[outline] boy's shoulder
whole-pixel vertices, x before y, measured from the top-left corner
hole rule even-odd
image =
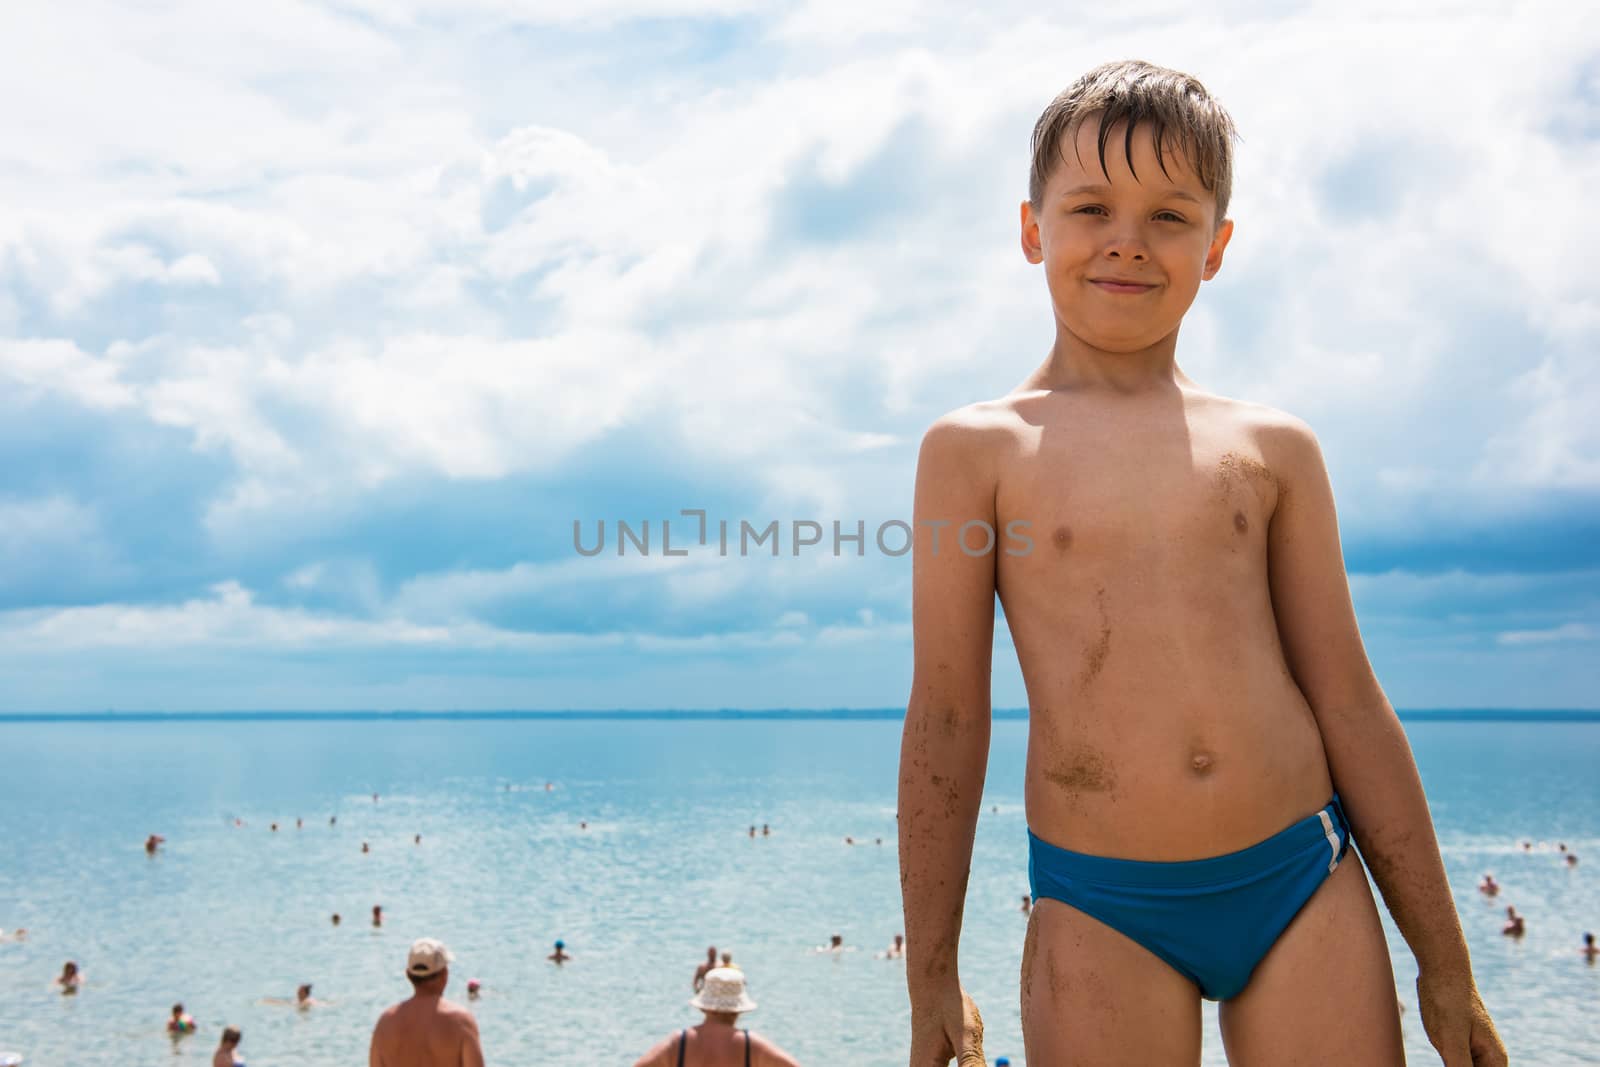
[[[1019,397],[1027,394],[1014,393],[992,399],[976,401],[947,412],[935,419],[928,429],[930,433],[937,431],[948,433],[961,432],[976,433],[991,432],[1014,426],[1019,416]]]
[[[1305,420],[1289,412],[1263,403],[1202,391],[1194,391],[1189,394],[1191,410],[1198,408],[1201,417],[1229,436],[1235,436],[1256,446],[1263,451],[1280,455],[1287,459],[1301,457],[1319,448],[1315,432]]]
[[[1253,466],[1267,477],[1279,493],[1293,485],[1324,478],[1326,469],[1320,443],[1312,427],[1301,417],[1266,404],[1214,394],[1205,394],[1202,402],[1206,412],[1204,416],[1218,432],[1215,437],[1224,453],[1221,463],[1244,464],[1247,470]]]
[[[1073,417],[1067,409],[1052,402],[1048,390],[1018,390],[1000,397],[973,402],[942,414],[929,425],[923,437],[922,457],[965,465],[1004,458],[1049,423]],[[1257,453],[1270,469],[1297,468],[1306,462],[1321,463],[1320,447],[1313,429],[1302,418],[1271,405],[1190,388],[1185,395],[1187,418],[1205,423],[1230,449],[1242,446]]]
[[[973,402],[945,413],[930,423],[922,438],[921,461],[925,464],[971,466],[983,466],[1016,440],[1026,425],[1017,408],[1016,393],[998,398]]]

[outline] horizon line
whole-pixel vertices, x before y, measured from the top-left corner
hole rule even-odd
[[[267,710],[189,711],[114,710],[55,712],[0,712],[0,723],[212,722],[245,721],[423,721],[463,720],[480,721],[571,721],[588,719],[597,721],[680,720],[898,721],[904,718],[905,708],[681,709],[653,709],[399,710]],[[1556,709],[1472,708],[1397,709],[1401,721],[1436,722],[1600,722],[1600,708]],[[1027,708],[993,708],[991,720],[1024,721],[1029,717]]]

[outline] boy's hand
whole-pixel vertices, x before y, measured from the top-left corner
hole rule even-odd
[[[1508,1062],[1507,1052],[1471,978],[1431,982],[1426,975],[1418,974],[1417,986],[1419,1009],[1426,1034],[1447,1067],[1504,1067]]]
[[[958,1067],[986,1067],[987,1061],[982,1047],[983,1023],[975,1002],[958,985],[922,1012],[913,1007],[910,1067],[947,1067],[953,1057]]]

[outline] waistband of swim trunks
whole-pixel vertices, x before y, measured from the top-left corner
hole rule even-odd
[[[1349,841],[1349,826],[1337,793],[1323,808],[1254,845],[1226,854],[1186,861],[1142,861],[1079,853],[1053,845],[1028,830],[1030,853],[1044,862],[1048,871],[1078,880],[1117,885],[1157,887],[1196,886],[1226,882],[1248,877],[1286,861],[1316,845],[1331,850],[1321,815],[1327,811],[1333,830],[1339,838],[1341,855]]]

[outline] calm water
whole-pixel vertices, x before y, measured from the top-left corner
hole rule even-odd
[[[0,926],[30,928],[27,942],[0,944],[0,1049],[26,1053],[28,1066],[205,1063],[223,1024],[241,1025],[251,1066],[364,1064],[371,1024],[383,1006],[409,993],[400,969],[412,938],[438,935],[456,951],[451,996],[463,997],[466,977],[482,977],[488,995],[474,1005],[490,1064],[626,1064],[668,1031],[699,1019],[686,1005],[693,968],[712,942],[735,953],[761,1006],[747,1021],[810,1064],[903,1065],[908,1009],[901,964],[874,957],[902,927],[894,837],[898,722],[746,721],[0,724],[6,772],[0,824]],[[1600,972],[1577,955],[1582,930],[1600,928],[1600,724],[1409,724],[1484,995],[1518,1063],[1600,1063]],[[962,950],[963,979],[986,1013],[989,1052],[1022,1064],[1018,985],[1027,883],[1022,787],[1026,723],[995,723],[987,791],[975,848]],[[1414,964],[1392,925],[1389,929],[1412,1063],[1436,1063],[1415,1016]],[[162,1032],[168,1007],[181,998],[203,1032],[175,1049]],[[304,980],[332,1005],[305,1015],[258,1001],[287,996]],[[75,999],[53,993],[51,981],[67,958],[79,961],[89,983]],[[1519,943],[1499,936],[1500,911],[1508,901],[1528,915],[1529,935]],[[1472,889],[1484,870],[1494,870],[1506,889],[1494,903]],[[836,957],[810,951],[836,932],[857,949]],[[560,970],[543,959],[559,936],[576,959]],[[1224,1063],[1209,1004],[1206,1064]],[[150,831],[167,835],[164,852],[147,858],[141,844]],[[1557,839],[1584,858],[1575,870],[1558,862]],[[765,821],[774,836],[749,840],[747,826]],[[1521,838],[1551,842],[1546,850],[1523,854]],[[373,903],[387,915],[381,931],[368,925]]]

